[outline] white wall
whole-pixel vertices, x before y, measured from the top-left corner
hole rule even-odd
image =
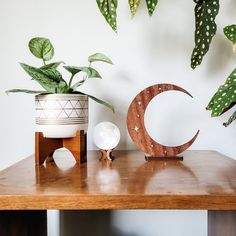
[[[221,2],[221,10],[217,19],[219,30],[202,65],[194,71],[190,67],[190,57],[193,46],[194,28],[193,1],[181,0],[175,1],[171,0],[159,1],[156,13],[152,18],[148,17],[144,4],[137,13],[136,17],[131,20],[127,1],[119,0],[118,19],[118,32],[117,36],[108,26],[98,10],[95,1],[70,0],[66,1],[58,0],[1,0],[0,7],[0,50],[1,80],[0,96],[1,114],[0,118],[1,136],[1,155],[0,168],[2,169],[32,153],[34,148],[34,124],[33,97],[29,95],[15,95],[7,96],[4,91],[10,88],[39,88],[36,84],[30,80],[17,63],[19,61],[39,66],[39,61],[29,54],[27,47],[27,43],[30,38],[36,36],[44,36],[50,38],[54,45],[56,50],[55,60],[63,60],[69,64],[76,65],[85,65],[87,56],[95,52],[103,52],[113,59],[115,66],[103,65],[96,65],[105,79],[88,82],[83,89],[109,101],[115,105],[117,111],[114,115],[101,106],[91,102],[89,137],[88,144],[90,149],[95,148],[91,139],[91,133],[95,124],[104,120],[114,121],[120,128],[122,132],[122,140],[119,148],[134,148],[126,130],[126,111],[133,97],[141,90],[150,85],[163,82],[177,84],[188,90],[194,96],[194,100],[180,93],[167,93],[154,100],[150,105],[146,116],[147,127],[153,137],[166,144],[179,144],[191,138],[197,129],[201,130],[199,137],[191,149],[214,149],[234,158],[236,150],[235,139],[236,139],[235,124],[226,129],[220,124],[227,119],[229,114],[219,118],[212,119],[209,113],[205,111],[206,105],[216,89],[233,69],[236,64],[230,45],[221,32],[225,25],[236,22],[235,8],[236,4],[234,0],[226,0]],[[187,236],[192,227],[198,228],[200,236],[206,235],[205,223],[200,219],[206,220],[205,212],[196,213],[192,215],[192,224],[185,224],[187,213],[177,212],[166,212],[166,218],[185,226],[187,231],[176,234],[175,230],[164,224],[159,225],[154,234],[150,230],[146,231],[146,235],[164,235]],[[127,222],[131,228],[138,224],[143,217],[147,217],[144,212],[133,218],[133,212],[115,212],[114,223],[125,230]],[[150,221],[162,219],[158,212],[152,212]],[[140,232],[148,226],[143,225]],[[175,219],[171,219],[174,213]]]

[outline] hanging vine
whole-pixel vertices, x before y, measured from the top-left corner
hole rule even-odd
[[[203,58],[207,53],[209,49],[212,39],[216,33],[217,27],[215,20],[218,14],[219,10],[219,0],[192,0],[196,3],[195,10],[195,23],[196,27],[195,32],[195,46],[192,53],[191,60],[191,67],[194,69],[202,63]],[[101,13],[114,31],[117,32],[117,0],[96,0]],[[135,15],[140,5],[141,0],[128,0],[129,5],[131,14],[133,16]],[[155,10],[159,0],[146,0],[146,4],[148,11],[149,15],[152,16]]]
[[[155,10],[156,6],[158,2],[158,0],[146,0],[146,2],[148,10],[150,16],[152,16]]]
[[[224,33],[225,35],[228,39],[229,40],[233,43],[233,50],[236,54],[236,25],[228,25],[230,26],[226,26],[224,29]]]
[[[114,31],[117,32],[117,3],[118,5],[117,0],[96,0],[100,11],[104,17],[105,19]],[[129,5],[132,16],[134,16],[135,15],[137,10],[140,5],[141,0],[128,0]],[[152,16],[155,10],[158,0],[146,0],[146,4],[148,11],[149,15]]]
[[[195,13],[196,28],[195,31],[195,47],[192,53],[191,63],[191,67],[195,70],[196,66],[200,65],[204,56],[205,56],[209,49],[212,39],[216,32],[217,28],[217,26],[215,22],[215,19],[219,11],[219,0],[194,0],[195,4],[196,2]]]
[[[117,16],[116,10],[117,12],[117,0],[96,0],[100,11],[108,23],[115,32],[117,31],[117,24],[116,20]]]
[[[135,15],[138,8],[140,4],[141,0],[129,0],[130,11],[131,11],[132,16],[134,16]]]
[[[210,110],[213,117],[219,116],[233,107],[236,103],[236,69],[234,69],[228,77],[224,84],[219,87],[217,91],[212,98],[207,107],[207,110]],[[236,52],[235,48],[236,40],[236,25],[229,25],[231,26],[226,26],[224,29],[224,33],[227,38],[233,43],[233,51]],[[225,126],[227,126],[233,122],[236,118],[236,110],[230,117],[227,122],[224,123]]]

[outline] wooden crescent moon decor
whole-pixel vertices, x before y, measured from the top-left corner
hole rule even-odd
[[[190,147],[196,139],[199,133],[199,129],[191,140],[186,143],[179,146],[165,146],[158,143],[151,138],[147,131],[145,127],[144,116],[148,105],[153,98],[161,93],[168,91],[179,91],[184,93],[192,97],[192,95],[188,92],[182,88],[178,86],[170,84],[156,84],[145,89],[138,94],[134,99],[130,105],[128,110],[127,119],[127,125],[129,133],[134,143],[144,152],[151,156],[146,156],[146,160],[157,159],[183,159],[183,157],[176,156],[181,153]]]

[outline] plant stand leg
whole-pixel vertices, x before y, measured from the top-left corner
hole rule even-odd
[[[210,210],[209,212],[208,210],[208,236],[235,236],[236,234],[236,211],[214,211]]]
[[[0,235],[3,236],[47,236],[47,211],[45,210],[34,211],[28,210],[30,211],[22,210],[14,210],[10,211],[8,210],[6,211],[0,211]]]
[[[88,135],[83,132],[85,131],[79,130],[74,138],[45,138],[41,132],[36,132],[35,135],[35,162],[36,166],[41,166],[39,165],[45,164],[44,163],[46,159],[48,163],[53,161],[53,153],[58,149],[63,147],[69,150],[72,154],[78,165],[87,161],[87,136]]]

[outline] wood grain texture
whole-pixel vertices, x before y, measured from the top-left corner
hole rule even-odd
[[[3,236],[47,236],[47,212],[45,211],[0,211],[0,235]]]
[[[78,164],[82,164],[80,163],[86,162],[87,142],[87,135],[83,133],[85,132],[79,130],[74,138],[45,138],[41,132],[36,132],[35,135],[35,161],[36,165],[42,165],[48,157],[48,161],[53,161],[53,155],[56,150],[63,147],[67,149],[71,152],[77,163]]]
[[[226,157],[216,152],[206,151],[186,151],[184,161],[173,160],[165,161],[152,161],[146,162],[143,153],[139,151],[114,151],[115,160],[110,163],[99,161],[100,155],[100,151],[92,151],[88,152],[88,162],[81,164],[81,166],[76,165],[74,158],[68,152],[60,151],[54,162],[48,162],[41,166],[34,166],[34,155],[1,172],[0,173],[0,209],[4,210],[9,209],[99,209],[198,209],[221,210],[236,210],[236,161]]]
[[[236,211],[208,211],[208,236],[235,236],[236,234]]]
[[[175,158],[179,154],[188,149],[196,139],[198,135],[199,130],[191,140],[179,146],[166,146],[158,143],[150,137],[146,129],[144,119],[145,113],[148,106],[151,100],[156,96],[164,92],[169,91],[179,91],[184,93],[192,97],[190,93],[178,86],[170,84],[156,84],[145,89],[138,94],[131,103],[128,110],[127,119],[127,125],[129,133],[133,141],[139,149],[155,158],[155,157],[162,158],[160,157],[171,158]]]

